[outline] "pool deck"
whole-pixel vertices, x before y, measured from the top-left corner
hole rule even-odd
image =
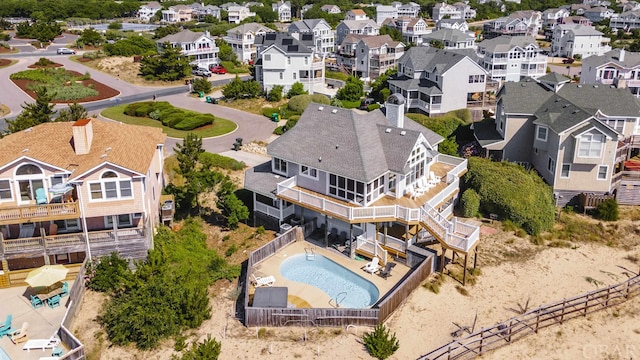
[[[283,277],[280,271],[280,264],[290,256],[301,254],[305,254],[305,249],[313,248],[316,254],[322,255],[334,261],[364,278],[372,282],[378,289],[381,297],[387,293],[405,274],[409,272],[410,268],[399,262],[392,270],[391,275],[386,280],[376,274],[369,274],[362,269],[368,261],[354,260],[346,256],[331,248],[323,248],[306,241],[297,241],[285,247],[272,256],[253,267],[253,273],[257,276],[274,276],[276,280],[274,286],[288,287],[288,294],[296,296],[306,301],[314,308],[330,308],[334,307],[334,303],[327,294],[318,288],[310,285],[289,280]],[[252,285],[248,293],[253,294],[255,290]]]
[[[36,309],[33,308],[30,301],[25,294],[27,290],[27,286],[19,286],[0,290],[0,320],[3,324],[8,314],[13,315],[12,328],[18,330],[25,321],[29,324],[27,334],[27,339],[48,339],[57,332],[66,311],[66,307],[69,297],[65,297],[61,299],[61,305],[52,309],[47,306]],[[36,360],[44,357],[51,356],[52,349],[27,351],[23,349],[24,343],[13,344],[7,336],[3,336],[0,340],[0,345],[13,360]],[[74,281],[68,281],[70,289]]]

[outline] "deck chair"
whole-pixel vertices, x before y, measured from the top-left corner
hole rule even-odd
[[[43,204],[47,204],[48,201],[46,195],[44,188],[39,188],[35,190],[36,198],[36,202],[38,205]]]
[[[35,224],[31,223],[29,224],[22,224],[20,228],[19,238],[26,238],[33,237],[35,230]]]
[[[57,235],[58,227],[58,225],[54,223],[51,223],[49,227],[49,230],[48,235]]]
[[[45,305],[45,304],[41,299],[34,295],[30,295],[30,298],[32,306],[35,309],[39,307],[44,307]]]
[[[28,322],[24,322],[21,328],[8,334],[9,337],[14,344],[15,344],[27,341],[27,338]]]
[[[386,280],[387,278],[387,277],[391,276],[391,270],[395,267],[396,263],[392,262],[388,262],[384,268],[385,269],[379,270],[381,271],[377,274]]]
[[[365,271],[370,273],[371,275],[380,269],[379,258],[376,256],[374,256],[371,262],[367,263],[363,268]]]
[[[254,284],[255,288],[265,286],[271,287],[275,283],[275,279],[272,275],[264,277],[258,277],[253,274],[252,275],[254,280]]]
[[[69,294],[69,287],[68,282],[64,282],[62,287],[61,290],[60,297],[68,296]]]
[[[441,179],[440,177],[437,177],[433,171],[430,171],[428,181],[429,184],[433,186],[438,185],[436,184],[440,183]]]
[[[0,338],[12,331],[11,325],[12,321],[12,315],[10,314],[8,315],[7,316],[5,322],[2,324],[0,324]]]
[[[54,349],[59,345],[60,341],[56,336],[46,339],[35,339],[29,340],[24,344],[23,349],[29,351],[33,349],[39,349],[44,351],[46,349]]]
[[[61,299],[60,295],[55,295],[47,300],[49,307],[53,309],[55,307],[60,306],[60,299]]]

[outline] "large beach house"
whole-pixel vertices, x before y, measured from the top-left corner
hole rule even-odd
[[[151,242],[153,227],[159,223],[160,194],[164,184],[163,171],[163,145],[166,137],[159,129],[91,119],[84,119],[74,122],[54,122],[42,124],[0,139],[0,248],[1,269],[6,276],[7,271],[36,267],[46,264],[80,263],[88,256],[103,256],[117,250],[122,256],[137,258],[145,256]]]
[[[379,109],[364,115],[351,110],[313,103],[307,107],[296,126],[268,145],[267,151],[273,160],[248,170],[245,174],[245,188],[253,192],[254,214],[273,223],[294,225],[316,222],[318,227],[324,229],[325,247],[339,242],[348,246],[351,256],[358,254],[368,257],[378,256],[385,262],[388,254],[404,256],[414,243],[437,240],[443,247],[464,255],[474,251],[479,239],[479,227],[464,222],[453,216],[453,208],[458,198],[460,177],[466,172],[467,160],[438,153],[438,146],[442,137],[404,116],[405,98],[400,94],[392,94],[386,105],[386,117]]]

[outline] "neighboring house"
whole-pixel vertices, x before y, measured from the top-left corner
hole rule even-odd
[[[334,234],[348,241],[348,256],[354,257],[358,254],[369,257],[377,256],[386,263],[388,252],[403,256],[415,249],[414,243],[438,240],[445,247],[464,254],[473,251],[479,240],[479,227],[453,217],[453,208],[458,199],[460,178],[466,171],[467,160],[438,153],[438,146],[442,137],[404,116],[404,100],[401,94],[391,94],[386,105],[386,117],[379,109],[363,114],[352,110],[313,103],[309,105],[295,126],[267,146],[267,152],[273,159],[245,172],[244,188],[253,193],[254,215],[276,225],[289,222],[303,225],[314,223],[324,231],[324,246],[329,247]],[[433,180],[424,193],[417,193],[414,188],[426,184],[431,174]]]
[[[243,6],[239,4],[234,2],[227,2],[229,3],[224,3],[219,6],[219,7],[227,12],[230,7],[239,6]]]
[[[555,73],[550,73],[536,80],[530,79],[515,83],[506,82],[498,93],[495,124],[487,123],[474,123],[475,138],[486,151],[486,155],[497,161],[510,161],[532,166],[553,189],[559,206],[569,203],[575,203],[576,195],[584,192],[599,194],[615,194],[619,203],[640,205],[640,171],[625,171],[625,161],[640,152],[640,107],[628,90],[607,86],[573,84],[565,77]]]
[[[622,11],[624,14],[624,12],[640,10],[640,3],[639,3],[635,1],[628,1],[622,4]]]
[[[610,26],[613,31],[618,31],[616,30],[622,29],[626,31],[631,31],[631,30],[640,28],[640,10],[633,10],[620,14],[619,16],[615,16],[610,19]]]
[[[302,16],[315,5],[311,4],[306,4],[301,7],[300,12]]]
[[[176,5],[170,7],[166,10],[162,10],[162,22],[167,23],[187,22],[192,20],[192,8],[187,5]]]
[[[586,18],[582,16],[567,16],[569,17],[565,17],[560,20],[560,24],[570,24],[588,26],[592,26],[592,23]],[[552,35],[548,37],[550,38],[549,39],[553,36]]]
[[[542,28],[542,13],[537,11],[527,10],[525,11],[517,11],[507,16],[496,19],[488,22],[483,25],[483,37],[486,39],[490,39],[495,37],[504,35],[517,36],[522,36],[527,35],[534,36],[538,34]]]
[[[486,90],[487,71],[474,60],[476,53],[472,50],[443,50],[430,47],[421,46],[408,49],[398,62],[398,74],[389,80],[389,88],[392,93],[401,93],[406,99],[405,106],[407,110],[419,111],[430,115],[445,113],[449,111],[465,108],[476,103],[475,96],[484,94]]]
[[[224,37],[224,41],[229,44],[237,55],[239,60],[243,63],[247,63],[254,60],[256,56],[255,40],[257,36],[266,35],[264,34],[274,32],[273,30],[257,23],[246,23],[227,31],[227,36]]]
[[[542,24],[545,30],[551,30],[558,24],[559,24],[561,19],[569,16],[571,12],[567,9],[563,8],[552,8],[546,10],[542,12]]]
[[[164,144],[166,136],[157,128],[90,119],[83,119],[75,122],[53,122],[41,124],[22,131],[4,136],[0,141],[0,245],[0,257],[4,271],[31,268],[47,263],[55,264],[80,263],[87,257],[106,256],[115,251],[125,258],[143,259],[153,244],[154,227],[159,225],[160,199],[164,183]]]
[[[156,41],[158,47],[158,51],[162,52],[164,44],[168,43],[175,48],[181,48],[181,53],[189,57],[191,64],[200,67],[208,69],[210,65],[214,65],[219,63],[218,55],[219,49],[216,45],[215,41],[210,35],[208,31],[202,32],[193,32],[189,30],[182,30],[181,32],[168,35]]]
[[[640,53],[627,51],[623,49],[614,49],[600,56],[591,56],[584,60],[582,66],[581,71],[580,82],[587,84],[596,84],[613,85],[619,88],[629,88],[630,92],[637,98],[640,97]]]
[[[137,16],[140,20],[141,21],[148,22],[154,17],[156,13],[162,9],[162,5],[161,5],[157,2],[154,1],[141,5],[138,11]]]
[[[580,4],[572,4],[568,7],[572,15],[574,15],[583,16],[585,12],[589,10],[591,7],[590,5]]]
[[[535,39],[530,36],[501,36],[496,38],[485,40],[478,44],[478,53],[481,59],[480,63],[489,73],[490,79],[500,81],[519,81],[523,78],[528,77],[537,78],[546,74],[547,62],[547,57],[539,47]]]
[[[251,1],[252,2],[247,2],[242,4],[242,6],[244,6],[248,8],[254,7],[255,6],[262,7],[265,5],[261,2]]]
[[[381,25],[386,19],[394,19],[398,18],[398,11],[397,7],[388,5],[377,5],[376,8],[376,22]]]
[[[359,77],[370,79],[374,79],[385,73],[389,69],[395,68],[398,60],[404,53],[404,44],[394,40],[388,35],[379,35],[377,36],[367,36],[362,38],[355,46],[355,69],[353,69]]]
[[[328,4],[327,5],[323,5],[320,9],[325,12],[331,14],[340,14],[341,12],[340,6]]]
[[[288,1],[281,0],[277,2],[272,4],[272,10],[278,14],[278,20],[281,22],[290,22],[292,17],[291,3]]]
[[[231,6],[227,8],[228,18],[228,23],[234,23],[238,24],[247,18],[255,16],[256,14],[255,12],[251,12],[249,8],[245,6]]]
[[[360,40],[368,36],[366,35],[360,35],[348,34],[342,41],[338,46],[336,52],[336,62],[337,66],[345,71],[350,72],[355,69],[356,61],[356,47]]]
[[[445,18],[454,19],[462,19],[466,20],[475,18],[476,14],[476,10],[471,8],[470,6],[464,3],[458,2],[452,5],[442,2],[434,5],[432,12],[432,19],[437,22]]]
[[[398,13],[398,17],[401,17],[406,16],[412,18],[417,18],[419,15],[421,8],[422,7],[418,4],[413,2],[408,2],[410,3],[403,4],[399,2],[394,2],[393,4],[397,9]]]
[[[458,30],[450,29],[442,29],[423,36],[423,44],[427,46],[431,46],[432,42],[437,42],[443,45],[445,49],[470,49],[475,48],[475,38],[471,35]]]
[[[583,16],[590,20],[593,23],[601,21],[605,19],[609,19],[615,14],[614,10],[604,7],[599,6],[595,7],[589,9],[584,12]]]
[[[345,15],[345,20],[360,21],[369,20],[369,18],[364,11],[365,10],[359,9],[354,9],[347,11]]]
[[[403,16],[395,19],[386,19],[382,26],[387,26],[395,28],[401,31],[403,37],[403,41],[408,44],[411,43],[418,45],[422,44],[422,36],[431,32],[429,31],[427,22],[421,18],[412,18]]]
[[[350,34],[361,35],[367,35],[372,36],[379,35],[380,26],[376,22],[372,20],[343,20],[336,28],[336,43],[341,44],[345,37]]]
[[[256,38],[257,58],[255,65],[255,78],[262,86],[263,90],[267,92],[277,85],[282,86],[285,93],[289,90],[294,83],[299,82],[303,84],[306,91],[313,93],[314,84],[320,84],[324,86],[324,55],[316,53],[313,47],[306,44],[290,35],[282,33],[268,33]]]
[[[611,6],[611,2],[606,0],[583,0],[582,3],[583,4],[588,5],[594,7],[598,6],[603,7],[607,7]]]
[[[196,2],[196,3],[191,4],[192,10],[192,19],[199,21],[204,21],[206,16],[209,15],[219,20],[221,17],[220,8],[216,6],[212,5],[206,5],[206,6]]]
[[[448,29],[453,29],[458,30],[464,32],[468,32],[469,30],[469,26],[465,19],[442,19],[436,23],[435,30]]]
[[[562,24],[555,27],[551,45],[551,55],[563,57],[574,57],[578,55],[584,59],[593,55],[602,55],[611,49],[610,43],[610,39],[606,37],[602,33],[591,26],[576,25],[570,24]]]
[[[331,53],[335,51],[335,34],[330,25],[323,19],[308,19],[293,22],[288,28],[288,33],[300,40],[306,35],[311,35],[315,52],[323,54]]]

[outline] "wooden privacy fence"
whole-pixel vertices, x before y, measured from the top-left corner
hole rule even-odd
[[[58,333],[61,340],[70,351],[60,358],[66,360],[85,360],[85,350],[83,345],[73,334],[70,330],[72,324],[81,303],[85,290],[85,278],[87,263],[86,258],[80,269],[70,290],[69,297],[69,303],[63,319]]]
[[[505,345],[532,333],[537,333],[539,329],[554,325],[579,316],[585,316],[590,313],[617,305],[640,293],[640,274],[621,283],[604,288],[595,290],[581,295],[536,308],[488,328],[484,328],[465,337],[451,342],[424,355],[418,359],[422,360],[449,359],[469,359]]]
[[[428,277],[433,267],[434,258],[432,256],[425,259],[413,269],[385,296],[375,305],[371,308],[362,309],[344,308],[267,308],[249,307],[249,301],[250,277],[253,266],[270,256],[280,249],[296,240],[295,233],[299,227],[295,227],[252,253],[249,257],[244,287],[245,326],[275,326],[298,325],[328,326],[365,325],[372,326],[382,322],[406,299],[408,295]]]
[[[602,195],[591,193],[580,193],[578,196],[578,202],[580,207],[585,211],[588,209],[592,209],[597,207],[601,203],[609,199],[613,199],[615,197],[612,195]]]

